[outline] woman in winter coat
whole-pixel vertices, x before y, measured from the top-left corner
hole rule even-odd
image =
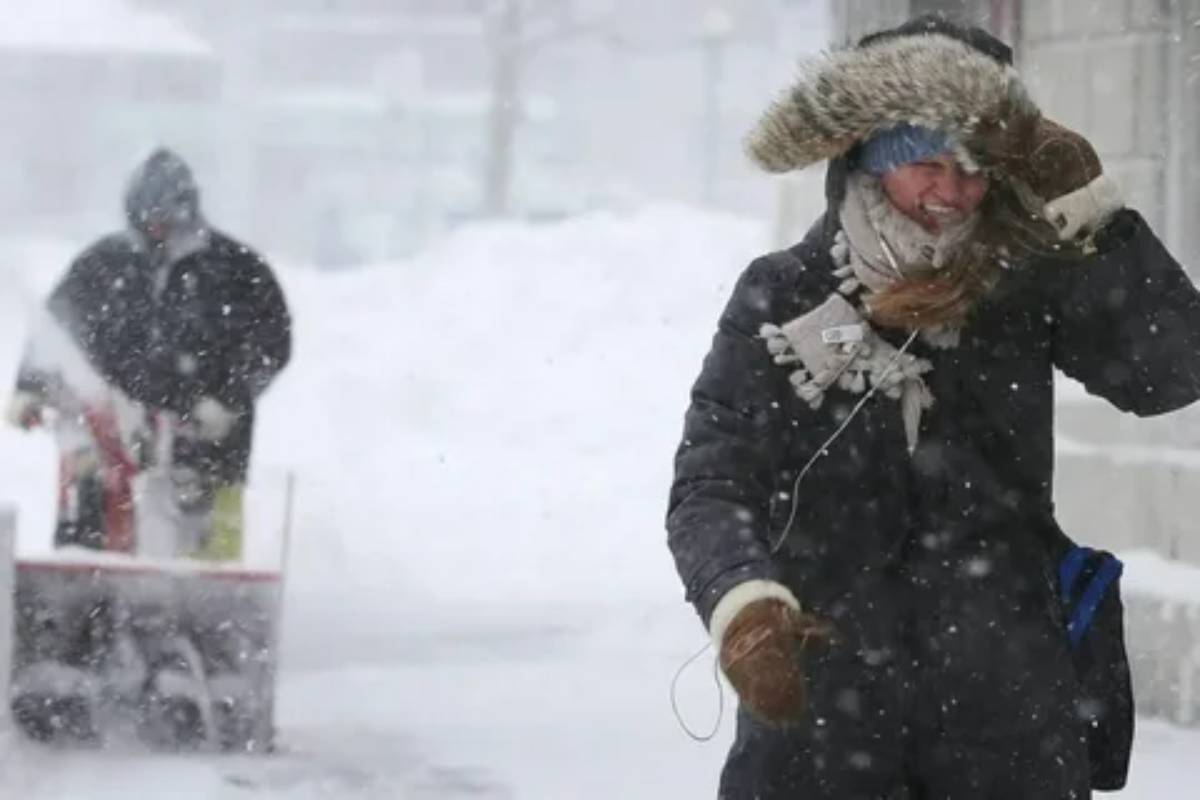
[[[777,173],[828,160],[827,211],[801,243],[752,262],[733,292],[692,393],[670,498],[668,540],[687,593],[714,640],[722,668],[741,699],[737,735],[721,778],[721,798],[1079,798],[1124,784],[1134,723],[1113,558],[1076,548],[1056,524],[1051,493],[1053,373],[1056,366],[1123,410],[1146,416],[1175,410],[1200,398],[1200,295],[1136,210],[1128,209],[1087,140],[1044,117],[1023,91],[1006,46],[984,33],[927,16],[817,61],[764,117],[749,139],[751,154]]]

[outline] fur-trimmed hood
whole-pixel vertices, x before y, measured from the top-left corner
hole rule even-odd
[[[786,172],[843,156],[871,135],[900,123],[914,124],[948,133],[960,148],[960,156],[971,157],[971,135],[983,122],[1006,126],[1040,114],[1011,66],[948,32],[903,32],[873,38],[855,48],[831,52],[803,63],[798,80],[766,111],[747,139],[747,151],[760,166],[771,172]]]
[[[1041,115],[1011,65],[1010,48],[981,29],[960,27],[937,15],[923,15],[897,28],[869,35],[855,47],[832,52],[807,62],[794,85],[769,107],[746,141],[750,155],[768,172],[787,172],[828,160],[825,188],[827,210],[812,230],[831,248],[842,226],[841,215],[862,142],[874,134],[906,122],[946,133],[961,163],[986,170],[992,178],[970,241],[928,279],[916,278],[874,298],[871,321],[890,327],[960,326],[980,298],[996,287],[1001,269],[1050,253],[1062,258],[1075,252],[1064,249],[1055,228],[1043,219],[1040,201],[1014,176],[1006,174],[1010,135],[1034,129]]]

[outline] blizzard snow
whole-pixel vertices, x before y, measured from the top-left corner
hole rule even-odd
[[[43,0],[37,3],[27,2],[4,9],[4,25],[0,27],[0,48],[26,50],[48,50],[77,53],[84,52],[107,53],[135,52],[168,53],[187,55],[208,55],[211,51],[207,43],[192,34],[165,15],[138,8],[126,0]]]
[[[295,472],[298,492],[288,583],[279,723],[287,752],[273,759],[150,757],[119,753],[52,754],[21,743],[0,744],[0,790],[32,800],[157,796],[188,798],[434,797],[609,798],[711,797],[731,730],[728,709],[719,737],[707,745],[694,744],[675,725],[668,694],[674,670],[706,641],[680,590],[665,548],[662,521],[671,460],[687,395],[721,305],[744,263],[763,248],[766,234],[757,223],[675,207],[656,207],[625,215],[594,215],[548,227],[496,225],[468,228],[412,261],[335,274],[280,269],[297,319],[296,361],[264,401],[253,475],[264,507],[276,507],[283,475]],[[0,372],[11,376],[28,311],[53,280],[75,245],[13,244],[0,249]],[[49,437],[0,431],[0,501],[19,505],[23,549],[48,536],[54,472]],[[1162,797],[1194,781],[1200,735],[1149,723],[1143,727],[1129,798]],[[682,710],[693,729],[710,728],[718,707],[709,654],[686,672],[679,691]],[[280,517],[262,514],[259,533]]]

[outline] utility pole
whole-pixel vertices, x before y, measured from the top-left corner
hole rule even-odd
[[[491,70],[491,106],[489,112],[487,155],[484,177],[484,209],[489,216],[504,216],[509,210],[515,130],[521,111],[520,73],[524,54],[521,40],[524,32],[522,0],[503,0],[496,12],[495,28],[492,41],[493,55]]]
[[[702,58],[703,101],[702,126],[702,185],[701,198],[704,205],[713,206],[717,200],[718,168],[720,156],[721,110],[721,88],[724,70],[724,51],[733,28],[733,21],[729,14],[722,6],[713,4],[707,8],[701,21],[700,37]]]

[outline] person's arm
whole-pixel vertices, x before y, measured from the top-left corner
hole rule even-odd
[[[257,254],[246,251],[240,271],[241,296],[232,334],[231,362],[227,376],[238,384],[217,395],[228,394],[233,403],[254,403],[290,361],[292,344],[292,320],[284,294],[269,265]]]
[[[229,276],[220,289],[207,299],[203,310],[205,342],[203,355],[180,351],[178,344],[162,349],[150,370],[155,375],[161,399],[157,405],[170,409],[195,426],[200,438],[216,441],[227,437],[251,409],[265,389],[291,359],[291,317],[282,291],[266,263],[250,249],[235,245],[220,254],[224,260],[218,266]],[[179,321],[166,321],[164,325],[179,325]],[[195,341],[187,343],[189,348],[196,348]]]
[[[1164,413],[1185,406],[1200,397],[1200,295],[1187,275],[1136,211],[1125,208],[1119,187],[1104,171],[1098,154],[1085,136],[1037,115],[1014,127],[981,126],[971,147],[982,163],[1002,171],[1026,189],[1031,212],[1044,217],[1068,249],[1083,242],[1095,246],[1091,255],[1033,265],[1049,292],[1047,314],[1053,326],[1053,361],[1060,369],[1121,409],[1141,415]]]
[[[759,331],[764,324],[780,322],[796,314],[799,260],[790,256],[774,256],[755,261],[742,276],[725,311],[693,392],[685,420],[683,440],[677,452],[668,519],[669,544],[688,596],[710,632],[722,669],[746,709],[768,724],[789,724],[801,720],[807,706],[802,653],[811,640],[828,636],[828,625],[804,613],[796,596],[784,582],[772,552],[769,506],[789,443],[788,394],[794,391],[783,367],[776,363]]]
[[[797,607],[791,592],[779,582],[779,572],[770,552],[769,504],[789,431],[781,411],[783,391],[790,391],[785,369],[775,364],[758,332],[761,324],[778,321],[775,298],[785,277],[780,266],[768,259],[758,259],[745,271],[720,319],[717,332],[692,392],[681,443],[677,451],[667,521],[669,545],[688,597],[717,640],[736,612],[756,599],[773,597]]]
[[[1050,265],[1053,362],[1068,375],[1080,381],[1088,391],[1102,397],[1120,409],[1144,416],[1170,412],[1200,399],[1200,292],[1138,213],[1122,209],[1096,234],[1097,253],[1076,263]]]
[[[289,361],[291,354],[291,318],[283,292],[266,263],[255,252],[240,248],[222,268],[229,271],[230,278],[221,295],[212,297],[205,311],[213,344],[208,357],[198,360],[195,372],[175,370],[171,406],[205,426],[205,418],[213,419],[210,438],[221,438],[221,419],[232,420],[250,410],[262,393]]]

